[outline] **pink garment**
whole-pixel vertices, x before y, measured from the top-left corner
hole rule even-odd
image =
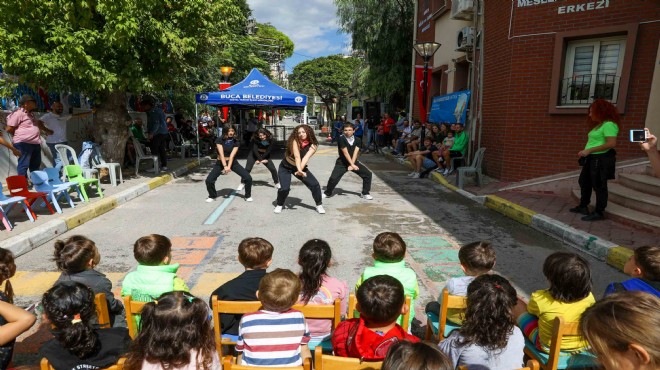
[[[16,143],[41,144],[41,140],[39,127],[37,125],[37,121],[31,113],[22,108],[19,108],[7,117],[7,126],[16,127],[16,129],[13,135],[13,142]]]
[[[335,299],[341,299],[341,312],[344,313],[347,311],[348,291],[347,283],[336,278],[325,275],[323,279],[321,287],[317,293],[311,298],[308,304],[333,304]],[[312,337],[312,341],[319,341],[331,334],[332,330],[332,321],[328,319],[306,319],[310,333]]]
[[[198,354],[197,350],[192,350],[190,354],[191,356],[190,358],[191,360],[188,365],[181,367],[173,368],[173,370],[194,370],[198,369],[197,362],[196,358]],[[151,363],[144,360],[142,366],[141,370],[161,370],[164,368],[158,363]],[[213,364],[212,362],[211,370],[217,370],[222,369],[219,358],[218,354],[214,353]],[[198,360],[200,362],[202,361],[201,354]],[[200,366],[201,369],[201,363]]]

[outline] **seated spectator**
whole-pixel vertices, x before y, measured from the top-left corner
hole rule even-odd
[[[433,152],[432,156],[438,167],[435,171],[442,172],[449,167],[449,164],[445,162],[443,155],[444,152],[448,150],[451,151],[452,145],[453,147],[454,141],[453,132],[447,132],[447,136],[443,139],[442,144],[437,151]]]
[[[136,138],[140,143],[145,145],[147,144],[147,140],[145,136],[144,131],[142,120],[139,118],[135,118],[129,128],[134,138]]]
[[[179,132],[184,140],[191,141],[191,140],[195,140],[196,138],[195,132],[192,126],[193,121],[191,120],[186,120],[183,125],[183,126],[180,127]]]
[[[173,122],[172,116],[167,116],[166,119],[166,123],[168,132],[177,132],[177,129]]]
[[[408,153],[412,152],[417,151],[419,146],[422,133],[422,125],[419,120],[415,119],[413,123],[412,131],[406,144],[406,152]]]
[[[417,150],[406,154],[407,159],[412,163],[414,170],[408,176],[412,178],[421,178],[423,169],[427,173],[431,170],[436,168],[437,166],[433,158],[432,153],[438,150],[432,142],[431,137],[425,137],[422,146]]]
[[[476,278],[469,284],[467,292],[467,307],[463,324],[459,329],[454,331],[444,340],[439,345],[440,349],[448,356],[454,368],[458,366],[465,366],[469,368],[500,369],[512,369],[519,368],[523,362],[525,339],[522,332],[515,324],[513,309],[517,302],[516,292],[507,279],[497,275],[486,274]]]
[[[415,343],[407,341],[403,341],[394,344],[390,347],[384,360],[381,369],[384,370],[452,370],[456,367],[451,366],[451,363],[445,354],[436,346],[428,342],[419,342]]]
[[[660,297],[660,246],[643,246],[636,249],[624,266],[623,272],[631,276],[633,278],[620,283],[613,283],[608,286],[605,292],[605,296],[616,292],[636,290],[637,291],[643,291]]]
[[[48,359],[52,367],[56,369],[96,369],[105,368],[115,364],[127,350],[130,342],[130,337],[127,328],[96,329],[93,324],[96,314],[93,291],[85,285],[76,282],[58,284],[49,289],[43,296],[42,303],[45,317],[54,328],[53,333],[55,338],[44,343],[39,350],[39,355]]]
[[[442,175],[447,175],[454,171],[454,168],[450,168],[451,162],[451,158],[464,157],[467,147],[468,143],[468,138],[466,133],[464,133],[464,126],[460,124],[453,124],[454,138],[454,142],[452,146],[443,152],[444,163],[448,164],[445,169]]]
[[[239,325],[239,336],[236,346],[236,351],[242,352],[242,365],[253,366],[276,366],[281,367],[302,365],[303,358],[312,357],[306,345],[310,339],[310,334],[303,314],[299,311],[290,308],[298,301],[301,288],[300,280],[292,271],[284,269],[277,269],[262,278],[257,295],[264,309],[243,315]]]
[[[606,370],[620,370],[624,369],[645,370],[655,370],[660,369],[660,312],[660,298],[644,292],[630,291],[609,295],[586,310],[581,317],[579,326],[582,337],[588,342],[591,350]]]
[[[208,319],[208,306],[201,299],[179,291],[166,293],[155,300],[146,304],[141,313],[141,329],[131,346],[125,365],[126,369],[156,370],[171,369],[191,370],[195,369],[214,370],[221,369],[220,361],[215,344],[212,321]]]
[[[391,154],[398,155],[402,155],[405,153],[407,144],[411,141],[412,126],[411,128],[408,118],[403,120],[403,125],[400,131],[400,134],[395,145],[395,149]]]
[[[647,141],[640,143],[640,146],[647,154],[655,177],[660,178],[660,154],[657,148],[657,138],[650,132],[648,128],[645,128],[647,135]]]
[[[211,297],[215,295],[219,300],[226,301],[254,301],[258,300],[256,294],[262,279],[266,274],[266,269],[270,266],[274,249],[271,243],[264,239],[256,237],[243,239],[239,244],[238,249],[238,261],[246,270],[235,278],[227,282],[220,286],[211,293]],[[222,334],[234,335],[238,335],[238,327],[242,315],[222,314],[220,318],[222,330]],[[209,305],[211,305],[211,298],[209,298]]]
[[[387,275],[378,275],[366,279],[356,291],[357,304],[356,309],[360,312],[360,317],[349,319],[340,323],[332,336],[332,344],[335,356],[350,357],[376,361],[383,360],[390,346],[400,341],[407,340],[413,342],[419,342],[418,338],[406,332],[397,322],[397,318],[408,311],[409,307],[405,303],[405,297],[403,285],[394,277]]]

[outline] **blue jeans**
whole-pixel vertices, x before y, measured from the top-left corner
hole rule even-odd
[[[16,147],[21,153],[18,159],[17,171],[18,175],[21,175],[27,177],[27,173],[28,169],[32,172],[40,169],[41,163],[41,148],[40,144],[32,144],[21,142],[17,142],[19,143],[14,143],[14,147]]]
[[[64,145],[68,145],[68,142],[64,141],[66,142],[54,143],[47,143],[47,145],[50,149],[53,157],[54,167],[58,169],[61,173],[62,166],[63,168],[63,163],[59,153],[54,146],[60,144]],[[68,160],[69,158],[69,163],[73,163],[73,158],[69,152],[67,150]]]

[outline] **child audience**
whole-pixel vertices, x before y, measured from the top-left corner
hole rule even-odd
[[[621,283],[613,283],[608,286],[605,292],[606,296],[615,292],[636,290],[653,294],[660,298],[660,246],[643,246],[636,249],[633,254],[624,266],[623,272],[633,277]]]
[[[535,344],[538,349],[547,352],[552,335],[554,319],[559,316],[567,322],[577,322],[584,311],[596,302],[591,291],[592,286],[590,269],[587,261],[577,254],[564,252],[555,252],[546,258],[543,267],[543,273],[550,285],[549,289],[539,290],[532,294],[524,312],[520,304],[516,308],[517,321],[524,334]],[[561,349],[565,351],[579,351],[587,346],[580,336],[563,336],[561,345]]]
[[[660,317],[660,298],[649,293],[638,291],[626,291],[609,295],[586,310],[581,317],[579,326],[582,337],[587,340],[592,351],[606,370],[655,370],[660,369]]]
[[[373,276],[380,275],[389,275],[399,280],[404,288],[404,294],[411,297],[410,311],[414,312],[414,299],[417,298],[419,290],[416,273],[410,268],[406,267],[404,259],[406,252],[406,244],[398,233],[390,232],[383,232],[376,236],[373,243],[373,250],[374,266],[366,267],[359,280],[356,286],[356,291],[365,280]],[[397,322],[401,325],[403,317],[398,318]],[[413,315],[410,315],[410,323],[413,319]]]
[[[443,352],[436,346],[427,342],[419,342],[415,343],[408,341],[403,341],[394,344],[390,347],[381,368],[383,370],[452,370],[455,368]]]
[[[303,357],[311,357],[308,348],[302,356],[302,347],[310,341],[310,334],[303,314],[299,311],[290,308],[298,301],[301,289],[301,283],[298,277],[290,270],[282,269],[276,269],[262,277],[257,295],[264,309],[243,315],[239,325],[239,335],[235,350],[242,353],[242,364],[249,366],[300,366],[303,362]]]
[[[447,354],[452,363],[453,367],[462,366],[495,370],[507,370],[519,368],[523,362],[523,351],[525,344],[525,339],[520,329],[515,326],[515,318],[513,314],[513,309],[517,302],[516,292],[507,279],[500,276],[487,274],[477,277],[469,284],[467,292],[467,308],[462,326],[439,344],[440,349]]]
[[[200,299],[183,292],[179,291],[164,294],[152,302],[147,303],[144,307],[141,314],[141,329],[131,346],[131,351],[128,356],[125,366],[127,370],[155,370],[170,369],[190,370],[197,369],[212,370],[221,369],[219,357],[216,351],[212,323],[208,318],[208,306]]]
[[[418,338],[406,332],[396,321],[399,315],[406,313],[409,308],[405,303],[404,288],[400,281],[389,275],[376,275],[363,281],[356,292],[357,304],[356,309],[360,312],[360,317],[349,319],[340,323],[332,337],[332,347],[336,356],[360,358],[366,360],[383,360],[390,346],[398,341],[407,340],[418,343]]]
[[[90,287],[95,294],[101,293],[105,294],[108,304],[108,308],[111,324],[115,327],[127,327],[124,305],[121,300],[115,299],[112,290],[112,283],[103,273],[99,272],[94,269],[99,263],[101,258],[97,248],[94,242],[84,236],[79,235],[75,235],[65,240],[59,240],[54,243],[54,260],[61,274],[55,284],[62,282],[74,281],[82,283]]]
[[[62,282],[49,289],[43,296],[42,303],[45,317],[54,327],[53,334],[55,338],[45,342],[39,350],[39,355],[48,359],[52,367],[58,370],[67,369],[93,369],[104,368],[116,363],[121,356],[127,351],[130,341],[127,328],[94,329],[93,322],[96,314],[93,291],[84,284],[76,282]]]
[[[245,270],[242,274],[222,285],[212,292],[211,296],[217,296],[218,300],[227,301],[257,301],[256,293],[259,287],[260,282],[266,274],[266,269],[270,266],[274,249],[271,243],[264,239],[256,237],[243,239],[238,246],[238,260],[240,264],[244,266]],[[221,314],[220,317],[222,334],[238,336],[238,327],[242,315]],[[209,307],[211,303],[209,299]]]
[[[130,295],[133,300],[147,302],[155,299],[164,293],[174,291],[189,291],[185,282],[180,278],[176,274],[180,264],[170,264],[171,260],[171,251],[172,245],[169,239],[162,235],[153,234],[139,238],[134,245],[134,256],[138,263],[137,270],[129,273],[125,277],[122,283],[122,296]]]

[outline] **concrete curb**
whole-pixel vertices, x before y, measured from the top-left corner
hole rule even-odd
[[[153,178],[144,183],[140,183],[118,193],[101,199],[83,210],[76,211],[72,214],[68,215],[63,215],[58,218],[47,222],[42,225],[12,237],[2,242],[2,247],[11,251],[17,257],[24,254],[70,230],[87,222],[149,191],[165,184],[199,166],[199,164],[195,161],[182,166],[167,174]],[[209,159],[202,159],[203,163]]]
[[[626,262],[633,254],[633,250],[616,244],[572,227],[559,221],[511,202],[495,195],[478,196],[450,184],[445,177],[433,171],[429,177],[434,181],[444,186],[450,190],[458,193],[469,199],[479,203],[516,221],[534,228],[571,246],[589,254],[623,272],[623,267]],[[391,159],[395,159],[393,155],[385,152],[385,156]],[[403,164],[411,168],[412,164],[406,160]]]

